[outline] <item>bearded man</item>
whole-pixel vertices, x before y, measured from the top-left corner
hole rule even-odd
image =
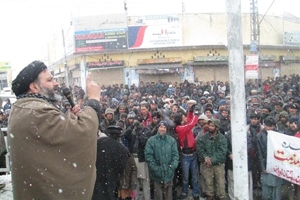
[[[225,165],[227,149],[227,141],[224,135],[219,132],[220,126],[220,120],[216,119],[212,119],[208,121],[209,128],[209,133],[202,136],[200,138],[197,142],[197,151],[200,162],[203,164],[203,171],[205,183],[205,191],[207,196],[207,200],[213,200],[215,195],[220,199],[225,199],[227,198],[225,190]]]
[[[100,108],[99,104],[100,94],[100,87],[90,79],[90,74],[87,78],[86,87],[88,99],[87,106],[82,109],[77,105],[72,108],[70,112],[64,113],[52,104],[61,99],[57,92],[58,84],[55,80],[45,64],[39,61],[33,61],[21,71],[12,83],[12,89],[17,97],[17,100],[12,107],[8,128],[8,138],[10,145],[10,149],[12,176],[13,194],[15,200],[44,199],[91,199],[96,177],[96,167],[97,131],[98,133]]]

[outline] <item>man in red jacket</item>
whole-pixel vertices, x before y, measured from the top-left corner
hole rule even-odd
[[[174,122],[176,126],[175,131],[178,136],[180,144],[181,152],[180,156],[182,169],[182,179],[183,184],[181,194],[179,199],[183,199],[187,197],[188,191],[189,181],[188,183],[189,177],[189,173],[191,171],[193,192],[192,193],[194,199],[199,199],[198,171],[198,166],[196,150],[196,145],[194,136],[192,130],[197,123],[198,119],[199,111],[195,111],[195,105],[192,101],[191,103],[187,103],[193,105],[188,105],[189,113],[188,111],[187,117],[180,113],[175,114],[174,118]]]

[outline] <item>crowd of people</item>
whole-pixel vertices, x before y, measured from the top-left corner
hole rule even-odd
[[[172,199],[185,199],[190,188],[194,199],[199,199],[200,196],[209,199],[226,199],[228,194],[230,199],[234,199],[231,133],[230,110],[230,88],[228,82],[212,81],[205,84],[201,82],[190,83],[186,81],[182,83],[140,83],[139,88],[134,85],[129,87],[123,84],[110,86],[101,89],[101,115],[100,132],[110,137],[110,127],[119,127],[118,140],[129,152],[134,157],[137,168],[137,186],[130,188],[134,191],[140,192],[144,199]],[[274,79],[269,78],[262,82],[247,81],[245,88],[247,108],[246,112],[248,151],[249,189],[250,200],[254,198],[253,190],[257,189],[262,191],[262,199],[281,199],[282,186],[286,186],[288,199],[300,199],[298,186],[283,180],[266,172],[267,130],[274,130],[294,137],[298,131],[299,123],[299,86],[300,80],[298,75]],[[177,186],[181,186],[181,193],[176,195]]]
[[[205,198],[209,200],[216,199],[234,199],[233,158],[231,138],[230,89],[228,82],[214,81],[204,83],[200,81],[177,83],[154,82],[148,83],[141,82],[139,86],[118,84],[100,88],[88,75],[86,93],[79,87],[71,88],[77,104],[73,107],[67,100],[61,100],[58,95],[61,89],[45,65],[39,61],[34,61],[24,68],[13,82],[12,88],[18,99],[11,107],[8,127],[14,199],[115,199],[123,200],[138,199],[184,199],[188,197],[190,189],[194,199]],[[267,131],[274,130],[287,135],[298,137],[299,133],[300,78],[297,74],[275,79],[269,78],[263,81],[248,81],[245,86],[247,136],[249,188],[249,199],[254,199],[253,189],[262,190],[262,199],[280,200],[282,195],[282,186],[286,186],[288,199],[300,199],[300,187],[266,172],[267,140]]]

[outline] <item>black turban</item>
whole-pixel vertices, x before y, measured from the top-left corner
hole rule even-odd
[[[17,96],[24,94],[29,90],[29,85],[37,78],[40,73],[46,69],[47,69],[47,67],[43,62],[39,61],[34,61],[31,63],[22,70],[12,82],[12,90],[15,94]]]

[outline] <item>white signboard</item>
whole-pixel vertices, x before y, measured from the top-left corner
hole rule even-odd
[[[178,15],[158,15],[156,16],[150,16],[132,17],[131,20],[132,21],[128,27],[128,45],[130,49],[139,48],[156,48],[161,47],[182,46],[182,29],[181,20]]]
[[[267,147],[268,145],[267,156],[267,172],[286,180],[295,184],[300,185],[300,138],[294,137],[295,136],[290,136],[280,133],[273,131],[268,131],[268,142]]]
[[[246,58],[246,70],[245,68],[246,75],[245,73],[246,79],[258,79],[259,77],[258,73],[259,63],[259,56],[256,54],[252,55],[247,55]]]

